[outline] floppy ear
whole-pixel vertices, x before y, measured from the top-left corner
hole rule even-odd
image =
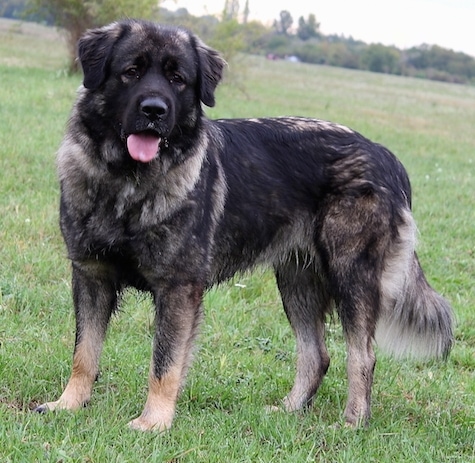
[[[113,46],[117,39],[120,33],[120,29],[119,24],[115,23],[102,28],[89,30],[82,36],[78,43],[78,55],[84,75],[83,83],[84,87],[93,90],[99,88],[104,81],[107,75],[107,66],[112,50]]]
[[[199,57],[199,78],[198,82],[201,102],[212,108],[215,104],[214,91],[221,80],[226,62],[217,51],[204,44],[199,38],[195,38],[196,49]]]

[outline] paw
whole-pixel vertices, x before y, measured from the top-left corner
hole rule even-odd
[[[40,405],[33,409],[33,411],[39,413],[43,414],[51,411],[58,410],[69,410],[74,411],[86,406],[88,404],[88,400],[81,400],[73,399],[67,400],[67,396],[66,398],[61,397],[59,400],[52,402],[48,402]]]
[[[345,420],[344,427],[349,429],[354,428],[352,429],[367,428],[369,425],[370,418],[368,415],[362,414],[360,415],[345,416]]]
[[[163,432],[171,428],[171,422],[156,421],[146,417],[141,416],[133,420],[128,423],[129,428],[134,430],[143,431],[141,432],[152,431]]]
[[[269,406],[265,406],[265,412],[269,414],[277,413],[280,412],[284,412],[285,410],[282,406],[272,405],[267,405]]]
[[[65,408],[60,405],[60,401],[59,400],[55,402],[50,402],[42,404],[33,409],[34,412],[42,414],[52,411],[56,409]]]
[[[42,404],[34,408],[32,411],[37,413],[44,414],[50,411],[51,410],[47,403],[43,404]]]

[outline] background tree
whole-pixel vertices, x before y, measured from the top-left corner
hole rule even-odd
[[[239,9],[239,0],[225,0],[225,3],[223,13],[223,18],[222,16],[223,21],[237,20],[238,19]]]
[[[69,65],[70,71],[75,71],[79,68],[76,59],[76,45],[78,40],[86,29],[101,26],[118,19],[125,17],[132,17],[151,18],[158,7],[159,0],[90,0],[86,1],[80,0],[29,0],[32,11],[37,12],[37,14],[47,18],[52,18],[56,26],[60,28],[65,33],[69,56]]]
[[[297,36],[302,40],[306,40],[319,37],[321,35],[319,31],[320,25],[316,20],[316,16],[313,14],[309,14],[307,22],[302,15],[298,23]]]
[[[249,0],[246,0],[244,9],[243,14],[243,24],[247,24],[249,20],[250,9],[249,6]]]
[[[289,35],[289,31],[293,23],[293,19],[289,11],[285,10],[284,10],[280,12],[280,19],[274,21],[274,28],[276,29],[277,33],[285,35]]]
[[[379,44],[371,44],[366,47],[361,56],[361,63],[363,68],[375,72],[397,74],[401,73],[400,64],[400,52],[394,47],[390,47]]]

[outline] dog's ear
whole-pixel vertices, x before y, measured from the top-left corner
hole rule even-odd
[[[93,90],[99,88],[104,81],[107,75],[107,67],[113,46],[120,34],[120,26],[117,22],[101,28],[88,30],[81,38],[78,43],[78,56],[84,75],[83,83],[84,87]]]
[[[217,51],[204,44],[199,38],[195,38],[196,48],[199,58],[199,71],[198,82],[201,102],[212,108],[215,104],[214,92],[219,82],[221,81],[226,62]]]

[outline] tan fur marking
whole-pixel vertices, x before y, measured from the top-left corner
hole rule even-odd
[[[94,344],[87,344],[83,341],[77,348],[73,360],[72,373],[67,385],[61,396],[57,401],[46,403],[45,406],[50,410],[61,409],[76,410],[85,405],[90,400],[92,389],[97,373],[97,363],[93,359],[98,358],[98,347]]]
[[[148,396],[142,414],[137,418],[131,421],[129,424],[130,428],[144,431],[149,431],[154,430],[159,431],[163,431],[171,427],[175,412],[176,402],[181,383],[181,375],[182,367],[176,364],[163,378],[159,379],[154,377],[152,367],[149,378],[149,387]]]

